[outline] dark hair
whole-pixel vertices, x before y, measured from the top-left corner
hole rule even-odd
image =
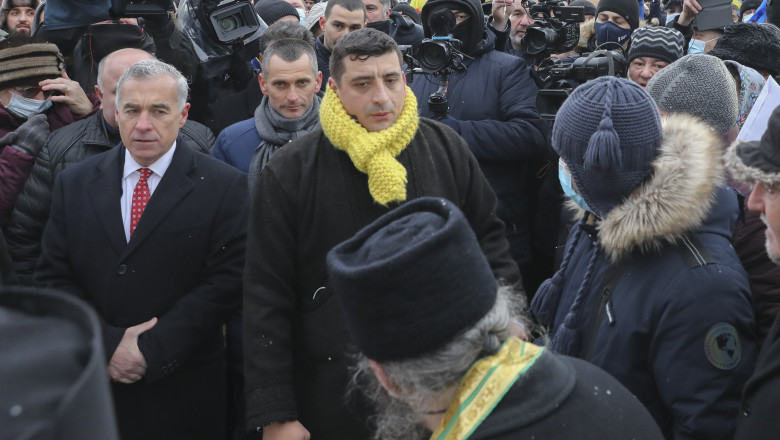
[[[369,28],[365,28],[344,35],[336,44],[333,49],[330,59],[329,65],[331,76],[340,86],[340,81],[344,71],[344,64],[343,59],[349,55],[351,60],[364,60],[373,56],[381,56],[393,52],[398,55],[399,64],[403,64],[402,55],[396,43],[389,35],[375,29]]]
[[[278,21],[268,27],[258,39],[259,49],[259,53],[264,53],[267,48],[273,42],[284,39],[294,39],[301,40],[313,47],[314,43],[313,35],[305,27],[301,26],[299,22],[291,21]]]
[[[363,11],[365,21],[366,15],[366,10],[365,5],[362,0],[328,0],[326,8],[324,14],[326,21],[330,15],[332,8],[337,5],[342,7],[349,11],[354,11],[359,9]]]
[[[274,55],[277,55],[287,62],[293,62],[299,59],[304,55],[307,55],[312,66],[313,74],[316,76],[318,69],[317,59],[316,54],[312,45],[302,40],[298,39],[287,38],[275,41],[263,51],[262,64],[262,71],[267,73],[270,60]],[[299,23],[293,23],[297,26],[308,32]]]

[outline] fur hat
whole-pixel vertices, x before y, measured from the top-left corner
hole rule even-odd
[[[7,287],[0,291],[0,357],[4,360],[0,366],[0,381],[4,389],[0,396],[0,422],[4,438],[54,439],[98,438],[108,440],[118,439],[99,321],[97,315],[89,305],[74,296],[48,290],[14,287]]]
[[[656,73],[649,81],[646,88],[660,109],[666,113],[684,113],[697,116],[721,134],[725,133],[735,125],[738,117],[738,98],[734,80],[723,62],[717,58],[706,54],[691,54],[683,57]]]
[[[723,34],[709,54],[724,60],[732,60],[757,70],[769,72],[772,76],[780,74],[780,30],[773,24],[744,23],[734,23],[726,26]]]
[[[29,43],[17,46],[0,49],[0,90],[23,85],[33,85],[45,79],[59,78],[65,68],[63,56],[56,45],[47,43]],[[28,37],[24,38],[16,35],[8,38],[4,42],[35,41]]]
[[[684,55],[685,37],[677,30],[672,28],[655,26],[639,27],[632,33],[631,40],[631,46],[628,52],[628,61],[641,57],[652,57],[664,61],[668,63],[672,63]]]
[[[33,9],[37,9],[42,0],[2,0],[2,4],[0,7],[0,26],[3,30],[7,30],[7,20],[8,14],[10,10],[16,7],[29,7]]]
[[[600,0],[596,9],[596,16],[602,11],[610,11],[618,14],[624,18],[629,24],[631,29],[635,29],[639,27],[639,6],[637,0]]]
[[[360,351],[369,358],[381,362],[411,359],[442,347],[465,329],[479,321],[494,306],[498,285],[474,232],[462,212],[451,202],[441,198],[424,197],[410,201],[384,215],[358,232],[355,236],[333,248],[327,255],[329,283],[342,309],[347,328]]]
[[[591,80],[575,89],[558,111],[552,134],[552,146],[568,166],[578,190],[594,214],[603,218],[633,192],[652,171],[652,162],[657,156],[662,136],[660,117],[652,99],[640,86],[626,79],[607,76]]]
[[[747,183],[753,183],[760,182],[772,185],[780,185],[780,107],[777,107],[769,118],[767,128],[759,141],[741,142],[736,142],[730,146],[726,154],[726,164],[735,180]]]
[[[295,7],[283,0],[261,0],[256,2],[254,6],[255,11],[263,20],[269,26],[284,16],[293,16],[299,19],[299,14]]]

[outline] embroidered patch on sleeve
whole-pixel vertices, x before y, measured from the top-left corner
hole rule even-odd
[[[710,363],[718,369],[727,370],[731,370],[737,367],[741,359],[741,345],[738,332],[732,324],[724,323],[719,323],[712,326],[706,334],[704,345],[705,354]]]

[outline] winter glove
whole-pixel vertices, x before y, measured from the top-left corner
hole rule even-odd
[[[460,125],[458,120],[453,117],[449,115],[447,115],[442,119],[438,121],[450,127],[455,130],[459,135],[460,133]]]
[[[0,145],[10,145],[19,150],[33,157],[37,156],[44,144],[50,132],[46,114],[37,114],[29,117],[27,121],[14,131],[8,133],[0,139]]]

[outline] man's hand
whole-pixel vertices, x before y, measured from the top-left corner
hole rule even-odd
[[[515,9],[514,0],[493,0],[492,7],[492,18],[493,18],[491,26],[496,30],[500,32],[506,29],[509,18]]]
[[[290,421],[292,422],[278,423],[274,423],[263,428],[263,440],[310,440],[310,434],[306,428],[298,421]]]
[[[148,321],[126,329],[123,337],[109,362],[108,369],[110,378],[115,381],[128,384],[138,381],[144,376],[147,365],[145,359],[139,349],[137,344],[138,336],[154,327],[158,321],[156,317]]]
[[[70,79],[63,70],[62,78],[49,79],[39,82],[39,86],[45,91],[54,91],[62,93],[61,95],[52,95],[50,100],[55,103],[60,102],[66,104],[77,117],[81,117],[85,116],[91,112],[93,107],[92,102],[89,100],[84,91],[77,82]]]
[[[677,21],[679,25],[685,26],[689,26],[692,22],[696,15],[700,12],[702,8],[697,0],[684,0],[683,10],[678,17]]]

